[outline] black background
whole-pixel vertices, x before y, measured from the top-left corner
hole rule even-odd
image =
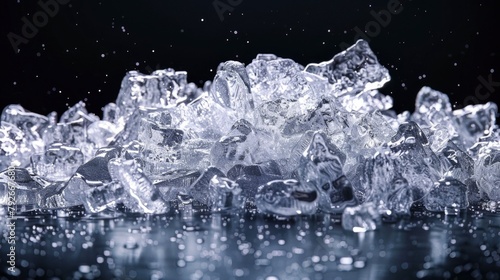
[[[200,85],[206,80],[212,80],[219,63],[228,60],[237,60],[247,64],[259,53],[273,53],[282,57],[291,58],[304,65],[331,59],[333,55],[341,51],[340,43],[354,43],[355,27],[364,30],[368,23],[374,20],[372,13],[387,9],[388,1],[289,1],[221,0],[217,3],[233,4],[232,12],[224,11],[222,21],[214,6],[214,1],[185,0],[181,1],[154,0],[136,1],[119,1],[71,0],[65,5],[26,43],[19,46],[20,50],[17,54],[8,39],[9,32],[22,36],[23,16],[33,23],[33,15],[42,9],[36,1],[2,0],[0,42],[3,66],[0,88],[0,107],[17,102],[32,111],[44,114],[54,111],[62,112],[79,100],[85,100],[88,110],[100,115],[102,106],[116,99],[124,72],[135,69],[146,73],[158,68],[171,68],[188,71],[188,80]],[[426,85],[448,94],[455,108],[463,107],[465,101],[475,96],[475,89],[481,84],[478,77],[500,81],[498,30],[500,23],[496,1],[403,1],[402,13],[392,16],[387,25],[370,38],[370,45],[381,63],[389,69],[392,79],[381,91],[392,96],[397,110],[413,110],[414,99],[419,89]],[[488,96],[479,102],[491,101],[499,103],[500,87],[494,87],[492,92],[482,89],[481,93]]]

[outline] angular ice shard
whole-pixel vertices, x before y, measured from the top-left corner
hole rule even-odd
[[[155,183],[163,199],[168,202],[176,200],[181,193],[189,193],[189,188],[202,174],[197,170],[181,169],[179,170],[173,170],[162,174],[163,179]]]
[[[221,64],[218,69],[211,88],[210,93],[214,101],[227,108],[235,110],[239,118],[246,118],[253,119],[253,113],[254,105],[250,87],[250,81],[247,72],[243,63],[232,61],[228,61]]]
[[[309,215],[315,213],[317,209],[319,196],[315,188],[302,185],[297,180],[289,179],[287,180],[275,180],[259,187],[255,200],[258,210],[262,213],[271,214],[281,216]]]
[[[24,133],[18,128],[14,125],[10,123],[1,121],[0,126],[0,169],[2,170],[6,169],[10,166],[25,167],[29,165],[29,158],[38,148],[33,147],[26,137]]]
[[[352,186],[344,175],[342,168],[346,158],[344,154],[333,144],[329,140],[326,135],[320,132],[315,132],[312,136],[309,145],[302,154],[300,161],[300,165],[297,171],[299,180],[301,184],[318,190],[320,209],[328,213],[342,213],[345,207],[358,205],[358,201],[354,194]]]
[[[212,206],[214,202],[214,190],[210,186],[211,182],[214,177],[223,178],[226,176],[220,169],[214,167],[210,167],[202,173],[200,177],[192,184],[188,190],[188,193],[197,201],[208,206]]]
[[[382,87],[390,78],[388,71],[384,66],[380,65],[375,55],[369,47],[368,43],[363,40],[358,40],[355,44],[344,51],[334,56],[332,60],[324,62],[318,64],[312,63],[306,66],[305,71],[327,78],[329,83],[333,85],[337,95],[342,95],[347,94],[354,95],[364,91],[374,90]]]
[[[455,215],[460,212],[460,210],[466,209],[468,206],[467,190],[467,186],[457,180],[453,178],[448,177],[436,182],[435,187],[428,195],[424,197],[424,205],[427,210],[431,211],[440,212],[444,212],[449,215]]]
[[[217,212],[231,210],[236,210],[240,209],[244,206],[245,198],[241,195],[242,191],[238,184],[231,180],[224,177],[213,176],[210,182],[209,186],[210,192],[210,196],[212,196],[212,211]]]
[[[481,105],[469,105],[462,109],[453,111],[453,114],[458,127],[457,129],[465,148],[469,148],[477,142],[480,137],[487,135],[491,133],[495,125],[498,108],[495,103],[488,102],[488,103]]]
[[[396,134],[391,140],[389,144],[390,149],[401,165],[401,169],[398,173],[402,175],[409,183],[412,188],[416,191],[417,199],[427,193],[432,189],[434,182],[440,179],[439,173],[440,167],[440,161],[436,154],[430,149],[428,139],[424,133],[416,123],[411,121],[411,122],[401,124]]]
[[[124,200],[125,205],[135,211],[151,214],[160,214],[168,211],[168,205],[161,197],[157,188],[143,173],[140,165],[134,160],[113,159],[109,161],[108,168],[111,176],[114,181],[120,183],[125,189],[125,193],[127,193],[130,199]]]
[[[43,187],[34,181],[27,170],[23,168],[10,168],[1,172],[0,173],[0,205],[7,206],[16,206],[20,208],[24,211],[34,209],[37,205],[36,193]],[[15,196],[9,195],[9,191],[12,195],[12,191],[15,191]]]
[[[346,230],[356,232],[363,232],[370,231],[374,230],[381,225],[381,217],[377,209],[373,203],[367,203],[354,207],[349,207],[344,210],[342,217],[342,227]]]
[[[50,181],[64,181],[69,179],[75,172],[79,166],[83,164],[84,160],[84,156],[80,149],[64,145],[61,143],[54,143],[46,147],[45,153],[41,154],[33,155],[31,159],[33,171],[39,176]]]
[[[214,144],[210,153],[210,161],[212,165],[217,167],[224,171],[229,170],[234,164],[250,164],[264,160],[272,159],[278,156],[273,150],[272,139],[270,135],[265,132],[259,131],[250,123],[246,120],[243,119],[236,122],[232,127],[229,133]]]
[[[440,173],[442,178],[451,177],[459,181],[467,186],[469,202],[474,203],[478,202],[480,200],[481,196],[474,177],[474,161],[467,153],[463,151],[454,143],[450,140],[444,148],[438,152],[441,163],[441,169]]]
[[[43,189],[37,192],[37,197],[38,207],[42,209],[61,209],[79,205],[83,204],[83,197],[80,189],[74,185],[70,185],[68,181],[66,182],[48,182],[42,179],[38,179],[37,182],[44,185]]]
[[[83,183],[89,187],[99,187],[107,185],[112,181],[108,168],[108,162],[112,159],[119,157],[122,149],[118,147],[105,147],[107,148],[102,148],[97,151],[95,157],[77,168],[76,173],[79,179],[83,180]],[[74,180],[77,178],[71,178]]]
[[[248,201],[253,202],[259,186],[271,181],[283,179],[280,169],[279,165],[275,160],[266,162],[254,165],[244,165],[238,164],[233,166],[227,173],[227,177],[233,181],[235,181],[242,190],[242,196],[246,198]]]
[[[477,181],[478,186],[482,192],[486,193],[489,198],[494,201],[500,201],[500,142],[492,142],[487,145],[481,148],[479,152],[479,157],[475,164],[474,169],[474,176]]]

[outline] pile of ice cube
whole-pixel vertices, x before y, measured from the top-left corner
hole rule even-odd
[[[58,119],[56,113],[45,116],[26,111],[19,105],[6,106],[1,115],[0,140],[0,188],[0,204],[7,205],[9,184],[15,184],[17,210],[62,209],[83,204],[88,213],[116,211],[118,206],[132,212],[157,214],[169,212],[175,205],[196,202],[213,211],[231,211],[256,207],[259,212],[283,217],[314,214],[318,212],[342,215],[343,226],[349,230],[362,231],[374,229],[383,217],[390,220],[409,214],[411,205],[419,201],[429,210],[455,214],[480,201],[500,201],[500,133],[496,124],[497,106],[492,103],[470,106],[453,111],[447,95],[427,87],[422,88],[417,96],[415,113],[391,111],[392,98],[376,91],[391,79],[387,69],[381,65],[365,41],[361,40],[350,48],[334,56],[332,60],[304,67],[294,61],[267,54],[258,55],[248,66],[234,60],[220,64],[214,80],[199,88],[186,80],[187,73],[166,69],[147,75],[132,71],[124,77],[117,100],[103,107],[103,119],[86,111],[83,101],[71,107]],[[7,168],[15,166],[15,181],[7,173]]]

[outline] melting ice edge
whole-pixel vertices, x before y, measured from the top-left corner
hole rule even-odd
[[[15,185],[15,201],[19,213],[42,209],[63,209],[84,204],[87,213],[113,213],[117,211],[162,214],[175,207],[189,207],[196,202],[214,212],[254,210],[279,217],[313,214],[319,212],[342,215],[342,226],[349,230],[373,230],[385,219],[394,220],[411,214],[410,208],[414,202],[422,203],[427,210],[456,215],[471,204],[486,203],[494,210],[500,202],[500,132],[496,123],[497,105],[491,102],[453,110],[447,95],[425,86],[417,94],[415,111],[398,114],[392,110],[392,98],[377,91],[390,79],[388,70],[379,63],[366,41],[359,42],[325,62],[303,66],[291,60],[261,53],[248,66],[234,60],[221,63],[212,82],[207,81],[202,89],[187,81],[187,73],[170,69],[156,71],[149,76],[131,70],[124,78],[116,101],[103,107],[103,120],[87,111],[83,102],[74,105],[58,118],[55,112],[45,116],[30,112],[19,105],[8,105],[1,114],[0,141],[0,182],[0,205],[9,204],[9,185]]]

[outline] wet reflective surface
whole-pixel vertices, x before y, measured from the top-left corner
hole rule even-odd
[[[444,278],[461,279],[500,279],[500,213],[470,209],[461,215],[451,217],[425,211],[420,208],[413,211],[412,217],[392,224],[385,223],[374,232],[354,233],[343,230],[338,219],[328,215],[317,215],[280,221],[270,217],[252,213],[213,214],[195,210],[192,216],[181,211],[152,216],[132,215],[104,219],[90,218],[76,212],[68,217],[59,217],[55,215],[39,214],[18,218],[16,222],[16,274],[22,279],[261,279],[440,279]],[[2,279],[10,279],[4,261],[8,251],[6,239],[7,226],[3,215],[0,226],[3,236],[0,252],[2,261]]]

